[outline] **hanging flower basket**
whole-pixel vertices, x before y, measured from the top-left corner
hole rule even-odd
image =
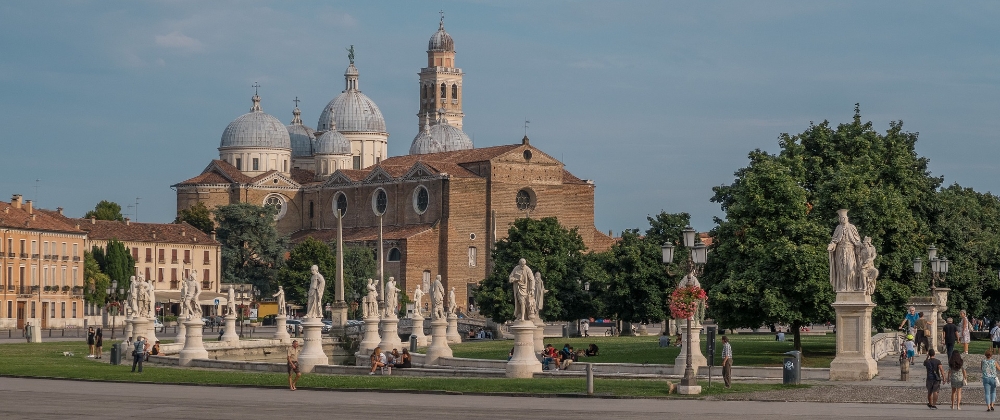
[[[675,289],[671,295],[669,301],[669,307],[671,315],[674,319],[687,319],[693,317],[697,312],[699,304],[707,300],[707,294],[702,288],[695,286],[686,286],[684,287]]]

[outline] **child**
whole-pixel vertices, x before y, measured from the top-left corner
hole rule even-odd
[[[912,366],[914,364],[913,359],[915,354],[915,350],[914,335],[910,334],[906,336],[907,340],[903,344],[903,345],[907,359]]]

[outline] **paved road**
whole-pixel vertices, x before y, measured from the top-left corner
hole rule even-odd
[[[745,402],[674,400],[551,398],[506,397],[358,392],[347,392],[218,387],[107,383],[32,379],[0,378],[0,419],[31,419],[100,418],[115,414],[131,418],[249,419],[260,418],[379,418],[402,417],[410,419],[530,419],[549,418],[576,419],[613,419],[668,417],[686,414],[691,418],[785,419],[801,418],[820,419],[866,418],[899,419],[963,417],[980,414],[977,406],[970,406],[962,413],[944,409],[932,411],[920,405],[824,403]]]

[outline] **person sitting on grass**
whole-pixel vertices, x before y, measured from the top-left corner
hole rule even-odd
[[[595,344],[591,343],[585,351],[585,356],[589,357],[598,356],[599,352],[599,347]]]
[[[681,347],[682,345],[682,338],[680,333],[678,332],[675,337],[674,340],[675,343],[674,346]]]
[[[380,347],[376,347],[373,352],[370,358],[371,368],[370,375],[374,375],[376,369],[381,368],[386,366],[386,358]]]

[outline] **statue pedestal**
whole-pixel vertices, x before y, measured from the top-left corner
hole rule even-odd
[[[148,327],[149,321],[144,317],[134,317],[130,323],[133,331],[132,336],[134,341],[139,337],[147,337],[148,331]]]
[[[854,292],[838,292],[836,300],[832,305],[836,313],[836,355],[830,366],[830,380],[842,380],[847,381],[870,380],[878,373],[877,364],[871,353],[871,313],[875,305],[863,291]]]
[[[346,302],[342,301],[335,301],[331,307],[331,315],[332,327],[330,331],[330,336],[335,337],[342,337],[346,332],[346,323],[348,319],[348,306]]]
[[[357,355],[360,366],[367,366],[369,358],[371,355],[373,350],[378,346],[381,341],[379,334],[378,328],[380,320],[376,317],[364,318],[364,328],[362,341],[359,344],[359,349]]]
[[[146,331],[144,335],[149,343],[154,344],[158,339],[156,333],[155,318],[147,318],[147,322]]]
[[[304,373],[312,372],[313,368],[317,365],[325,365],[329,364],[329,358],[324,352],[322,345],[322,329],[324,325],[320,319],[308,317],[310,318],[304,318],[302,324],[304,332],[304,343],[302,351],[299,356],[299,363],[300,371]]]
[[[689,348],[691,349],[692,363],[692,367],[697,374],[699,367],[707,366],[707,360],[701,351],[700,342],[700,333],[701,325],[699,321],[695,320],[691,320],[691,343],[687,343],[687,320],[682,320],[679,331],[681,333],[682,343],[680,352],[674,363],[674,374],[683,375],[687,364],[687,352]],[[700,386],[698,391],[700,392]]]
[[[452,357],[453,353],[447,342],[447,331],[448,321],[442,318],[436,319],[431,321],[432,330],[431,343],[426,352],[425,363],[431,365],[436,364],[438,359],[442,357]]]
[[[284,342],[290,342],[290,336],[287,330],[287,315],[278,315],[276,318],[276,327],[277,329],[273,337],[275,339],[281,340]]]
[[[506,376],[510,378],[532,378],[534,373],[542,371],[542,365],[538,359],[537,354],[534,350],[534,339],[537,328],[533,322],[524,320],[515,322],[509,329],[515,334],[515,341],[513,355],[506,365]]]
[[[458,331],[457,321],[458,319],[457,315],[453,314],[449,314],[447,320],[448,323],[446,331],[447,342],[450,344],[460,344],[462,340],[461,336]]]
[[[199,317],[190,319],[184,322],[186,333],[186,337],[183,349],[179,353],[179,366],[188,366],[193,359],[207,359],[208,355],[202,339],[202,332],[204,324]]]
[[[923,319],[929,324],[928,328],[931,333],[928,337],[929,347],[934,349],[939,354],[944,351],[944,347],[942,335],[939,331],[943,326],[944,321],[940,319],[943,312],[947,310],[947,298],[950,288],[934,288],[929,296],[912,296],[908,302],[908,306],[913,306],[918,313],[924,313]]]
[[[428,337],[424,333],[424,322],[425,318],[421,314],[415,313],[412,317],[412,335],[416,336],[417,344],[418,347],[426,347],[428,344]]]
[[[132,323],[132,319],[133,318],[129,317],[124,320],[125,327],[124,332],[124,338],[130,338],[130,337],[134,338],[134,327]]]
[[[186,342],[186,324],[179,319],[176,323],[178,328],[178,332],[175,338],[175,343],[182,344]]]
[[[544,339],[544,331],[545,325],[544,321],[539,317],[541,316],[537,316],[531,321],[535,327],[535,331],[533,335],[533,341],[534,353],[537,355],[545,350]]]
[[[389,313],[388,316],[382,318],[380,324],[382,333],[381,342],[377,345],[387,352],[393,349],[402,350],[403,345],[398,333],[398,319],[395,313]]]
[[[239,341],[240,338],[236,331],[236,315],[231,313],[225,317],[224,333],[221,337],[219,341],[230,342]]]

